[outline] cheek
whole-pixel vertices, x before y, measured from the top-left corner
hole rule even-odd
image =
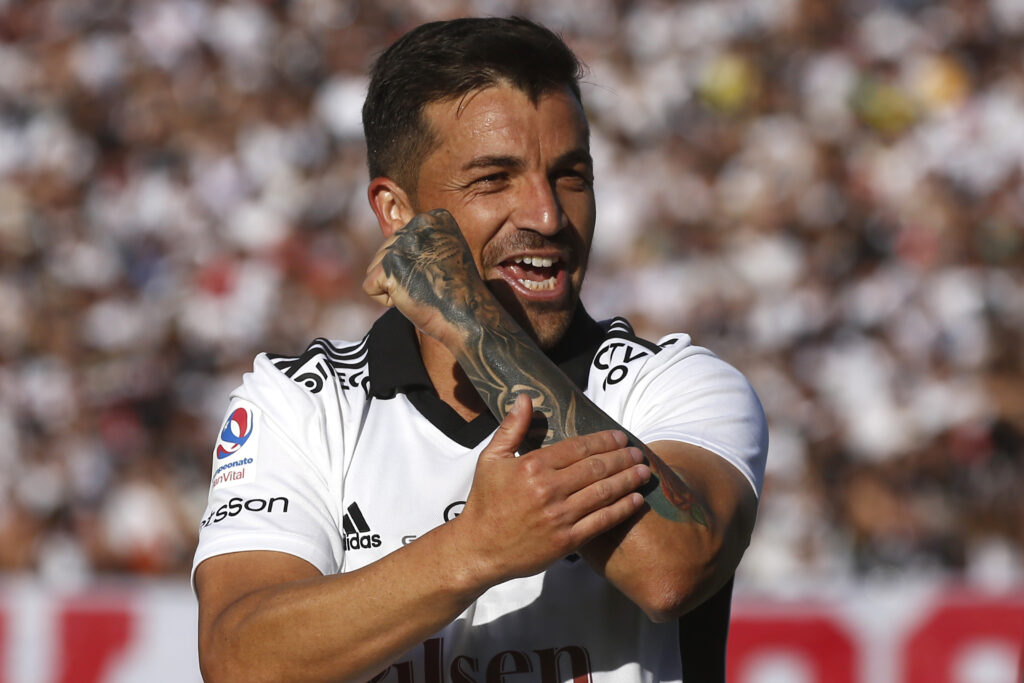
[[[487,259],[489,248],[494,242],[494,238],[503,223],[500,212],[476,204],[473,208],[466,207],[457,214],[453,213],[476,264],[478,269],[488,264]]]
[[[585,251],[588,250],[593,236],[596,219],[596,207],[593,194],[587,193],[568,193],[560,198],[562,209],[565,213],[571,225],[573,225]]]
[[[595,196],[592,191],[576,191],[568,189],[559,189],[557,193],[559,203],[562,209],[570,219],[581,231],[593,225],[596,213]]]

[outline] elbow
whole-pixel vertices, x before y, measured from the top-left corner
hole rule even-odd
[[[693,553],[685,563],[670,563],[654,571],[644,573],[646,578],[634,587],[631,598],[652,622],[662,623],[678,619],[699,606],[718,591],[733,576],[750,537],[733,539],[733,542],[723,542],[723,538],[710,535],[704,541],[702,552]]]
[[[231,683],[242,680],[247,674],[239,667],[233,666],[228,657],[224,653],[212,648],[199,646],[199,662],[202,678],[205,683]]]
[[[200,670],[204,683],[237,683],[273,680],[267,676],[265,672],[256,672],[242,663],[229,657],[216,653],[203,655],[201,651],[199,658]]]
[[[720,567],[707,567],[702,571],[687,578],[657,586],[652,586],[642,593],[634,596],[634,602],[653,623],[662,623],[677,620],[698,607],[715,594],[727,583],[733,572]]]
[[[225,665],[220,658],[215,655],[208,654],[204,654],[203,649],[200,648],[199,662],[202,679],[205,683],[228,683],[230,674],[230,667]]]
[[[643,607],[644,614],[654,623],[664,623],[678,619],[684,614],[686,610],[679,607],[678,603],[665,603],[658,606],[649,605]]]
[[[690,583],[666,582],[666,585],[656,585],[648,587],[643,593],[635,596],[634,601],[637,605],[653,623],[665,623],[679,618],[699,603],[696,597],[698,588]]]
[[[202,679],[205,683],[225,683],[229,680],[228,675],[230,668],[224,666],[219,662],[217,657],[204,654],[201,648],[200,650],[199,662]]]
[[[251,658],[240,656],[228,643],[216,643],[213,638],[201,638],[199,645],[199,664],[202,678],[205,683],[252,683],[258,681],[280,680],[268,669],[256,670]]]
[[[218,637],[216,629],[201,622],[199,630],[198,653],[199,664],[202,680],[206,683],[231,683],[232,675],[239,676],[238,669],[232,666],[227,651],[227,647],[223,645],[223,640]]]
[[[706,596],[711,577],[707,574],[713,573],[709,568],[689,564],[685,566],[649,568],[640,579],[622,587],[626,589],[627,595],[634,604],[654,623],[663,623],[677,619],[698,605]]]

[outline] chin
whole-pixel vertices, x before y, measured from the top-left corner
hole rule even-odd
[[[530,335],[542,350],[547,351],[555,347],[564,336],[569,328],[572,318],[573,310],[568,310],[533,312],[527,312],[527,319],[519,321],[524,330]]]
[[[574,292],[570,292],[554,301],[532,301],[523,299],[502,279],[492,279],[487,283],[501,305],[542,350],[549,350],[556,346],[568,330],[577,306],[578,296]]]

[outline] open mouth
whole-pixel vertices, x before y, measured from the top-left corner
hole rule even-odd
[[[554,298],[561,295],[565,288],[566,278],[566,265],[558,256],[517,256],[502,263],[499,268],[503,277],[516,290],[529,298]]]

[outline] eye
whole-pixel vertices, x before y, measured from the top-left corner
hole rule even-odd
[[[509,182],[509,173],[504,171],[499,172],[491,173],[477,177],[471,181],[470,186],[480,191],[487,192],[497,191],[504,188]]]
[[[593,176],[589,172],[577,169],[566,169],[555,173],[555,179],[558,184],[569,189],[579,191],[583,191],[591,189],[593,185]]]
[[[475,183],[492,183],[507,180],[508,176],[507,172],[497,172],[482,176],[474,180]]]

